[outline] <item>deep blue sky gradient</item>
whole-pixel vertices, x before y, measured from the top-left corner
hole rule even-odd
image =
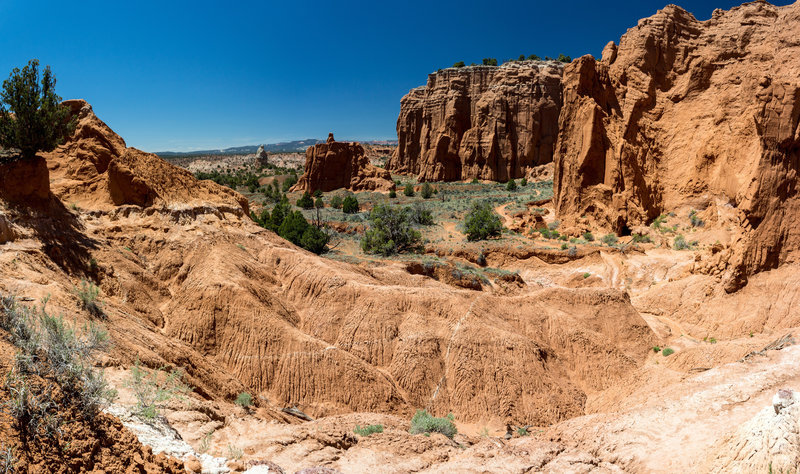
[[[84,1],[0,0],[0,78],[5,79],[13,67],[21,67],[32,57],[52,66],[58,80],[57,90],[63,98],[84,98],[92,104],[96,113],[133,146],[149,151],[206,149],[308,138],[323,138],[332,130],[338,139],[394,139],[400,98],[414,87],[424,84],[429,73],[458,61],[479,62],[483,57],[516,58],[520,53],[544,56],[598,54],[609,40],[615,41],[642,17],[650,16],[665,5],[666,0],[618,2],[582,1],[355,1],[339,2],[308,1],[254,2],[234,1]],[[726,0],[687,0],[680,4],[700,19],[708,19],[714,8],[729,8],[741,2]]]

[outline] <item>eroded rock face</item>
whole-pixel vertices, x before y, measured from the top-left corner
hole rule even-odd
[[[318,190],[326,192],[341,188],[346,188],[356,191],[390,190],[394,188],[390,173],[383,169],[371,165],[361,144],[357,142],[336,142],[331,132],[326,143],[317,144],[307,148],[306,156],[305,172],[291,190],[296,191],[314,191]]]
[[[718,199],[738,208],[745,237],[731,257],[730,291],[742,285],[747,274],[774,267],[787,260],[800,246],[800,233],[792,223],[800,214],[800,202],[797,197],[797,172],[800,165],[800,43],[798,34],[800,3],[778,8],[765,2],[753,2],[726,11],[716,10],[709,21],[699,21],[682,9],[671,4],[624,34],[618,47],[606,45],[601,62],[587,55],[568,65],[563,73],[564,105],[560,117],[560,132],[556,149],[554,184],[556,213],[567,226],[597,225],[619,232],[650,223],[658,215],[688,204],[702,210]]]
[[[551,162],[558,129],[558,118],[561,105],[561,62],[525,61],[496,67],[482,66],[445,69],[429,75],[427,85],[413,90],[401,100],[401,111],[397,123],[398,147],[386,166],[389,171],[419,175],[420,180],[432,181],[443,180],[450,181],[476,178],[501,181],[523,177],[528,168]]]
[[[76,130],[63,144],[50,153],[43,154],[47,160],[46,172],[49,167],[52,190],[62,201],[93,207],[102,204],[109,206],[132,205],[147,207],[154,205],[169,206],[173,204],[205,206],[211,204],[246,214],[250,211],[248,201],[238,193],[209,181],[198,181],[186,170],[167,163],[156,155],[127,147],[125,141],[95,115],[90,104],[83,100],[69,100],[64,102],[70,109],[76,120]]]
[[[50,192],[49,173],[44,159],[38,155],[32,159],[17,158],[0,163],[0,199],[10,202],[26,204],[40,202],[48,199]]]

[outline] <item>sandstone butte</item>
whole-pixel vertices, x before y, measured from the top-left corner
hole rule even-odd
[[[369,160],[362,145],[356,142],[338,142],[334,140],[333,133],[330,133],[326,143],[320,143],[309,147],[306,152],[305,171],[291,191],[318,191],[329,192],[343,187],[353,191],[368,191],[383,190],[387,191],[395,187],[389,172],[370,164]]]
[[[700,209],[710,231],[735,237],[725,245],[686,253],[662,247],[622,252],[609,248],[571,255],[553,252],[494,246],[465,248],[457,258],[517,271],[526,284],[512,291],[492,287],[482,291],[461,288],[411,271],[412,266],[390,260],[370,266],[317,257],[252,223],[244,196],[128,146],[81,101],[67,101],[78,127],[64,145],[29,162],[0,162],[0,293],[35,302],[46,300],[48,309],[83,324],[91,318],[77,309],[76,286],[82,278],[96,282],[102,291],[106,327],[114,344],[102,361],[111,382],[119,382],[137,358],[148,367],[183,367],[194,392],[191,405],[174,404],[156,427],[137,426],[120,407],[94,421],[67,426],[62,435],[81,440],[77,445],[47,445],[36,451],[17,451],[23,471],[178,472],[214,464],[202,445],[221,456],[232,446],[242,448],[242,462],[231,460],[224,469],[279,472],[321,467],[345,472],[782,472],[800,466],[800,346],[795,345],[800,323],[800,272],[792,257],[797,234],[793,228],[798,142],[797,54],[800,2],[782,8],[755,1],[701,22],[671,5],[626,33],[618,48],[608,46],[601,62],[582,57],[566,67],[555,163],[557,217],[574,229],[634,231],[658,214],[689,205]],[[439,434],[410,436],[408,420],[419,407],[440,416],[452,412],[464,431],[453,441]],[[0,419],[3,446],[20,442],[6,417]],[[9,369],[15,351],[4,337],[0,341],[0,364]],[[356,438],[354,425],[384,424],[385,432]],[[235,407],[232,401],[245,390],[255,395],[251,411]],[[652,349],[669,344],[677,352],[667,357]],[[283,410],[299,409],[314,421],[303,421]]]
[[[427,85],[413,90],[401,100],[401,110],[397,122],[398,146],[386,167],[393,172],[417,175],[421,181],[454,181],[474,178],[499,181],[524,177],[529,169],[552,161],[554,145],[558,134],[558,118],[562,102],[561,84],[562,64],[554,61],[524,61],[504,64],[500,67],[478,66],[444,69],[429,75]]]

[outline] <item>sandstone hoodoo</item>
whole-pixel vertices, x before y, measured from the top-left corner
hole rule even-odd
[[[607,44],[600,62],[587,55],[567,66],[564,73],[564,105],[560,118],[560,132],[556,151],[554,184],[556,211],[563,223],[573,226],[598,225],[623,234],[635,226],[650,224],[658,215],[689,205],[701,209],[731,205],[738,213],[743,235],[730,258],[732,272],[729,290],[740,286],[747,274],[774,267],[793,258],[800,245],[800,237],[793,224],[800,215],[800,200],[797,195],[797,174],[800,157],[800,41],[800,2],[780,8],[759,0],[727,11],[716,10],[710,20],[700,21],[682,8],[670,5],[626,32],[618,46]]]
[[[418,175],[421,181],[450,181],[474,178],[501,181],[523,177],[528,169],[552,161],[554,146],[558,133],[558,118],[561,106],[561,76],[563,65],[557,62],[526,61],[507,63],[499,67],[479,66],[445,69],[429,75],[427,85],[413,90],[401,100],[401,110],[397,123],[398,147],[386,167],[393,172]]]
[[[321,191],[326,192],[342,188],[346,188],[355,191],[369,190],[370,191],[395,189],[389,172],[370,164],[362,145],[357,142],[336,142],[331,132],[326,142],[314,145],[307,149],[306,154],[305,172],[291,190],[296,191]]]
[[[257,150],[255,157],[257,163],[261,166],[266,166],[268,163],[269,154],[265,150],[263,143]]]

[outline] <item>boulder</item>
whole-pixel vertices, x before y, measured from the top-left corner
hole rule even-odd
[[[561,76],[563,64],[552,61],[526,61],[508,63],[499,67],[483,66],[444,69],[429,75],[427,85],[410,91],[401,101],[401,110],[397,123],[398,147],[387,164],[387,169],[393,172],[418,175],[421,181],[454,181],[474,178],[501,181],[524,177],[529,168],[551,162],[558,131],[558,119],[561,106]]]
[[[331,132],[326,142],[314,145],[307,149],[306,154],[305,172],[291,191],[307,191],[312,192],[318,190],[326,192],[341,188],[345,188],[355,191],[367,190],[371,191],[380,190],[387,191],[394,188],[394,184],[388,171],[371,165],[361,144],[356,142],[339,142],[335,141]]]

